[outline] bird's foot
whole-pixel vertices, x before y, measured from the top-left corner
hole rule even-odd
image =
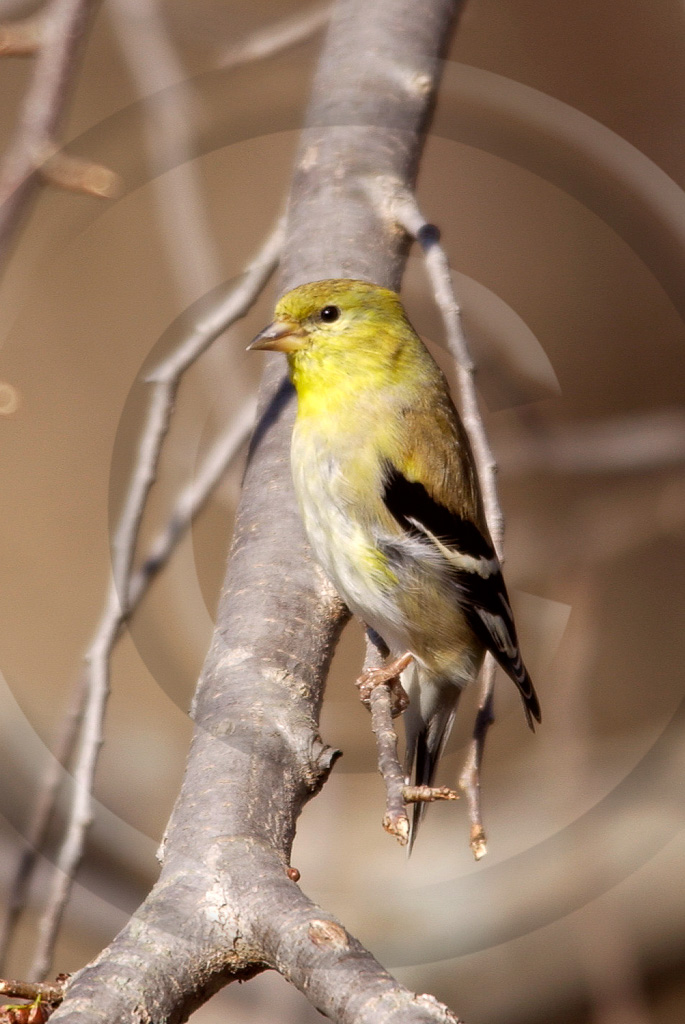
[[[400,681],[400,673],[413,661],[413,655],[407,652],[380,667],[367,669],[363,671],[356,684],[359,690],[362,703],[370,710],[370,697],[373,690],[380,685],[387,686],[390,694],[392,718],[398,717],[409,705],[409,698]]]

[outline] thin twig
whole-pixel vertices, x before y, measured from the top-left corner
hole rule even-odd
[[[246,63],[272,56],[308,39],[325,26],[330,19],[331,11],[331,3],[324,3],[310,6],[262,29],[256,31],[240,42],[226,50],[217,60],[217,66],[224,69],[239,66]]]
[[[378,768],[386,787],[386,812],[383,818],[383,828],[390,834],[396,837],[402,846],[407,844],[409,833],[409,823],[404,800],[405,777],[397,755],[397,735],[392,721],[390,692],[387,684],[380,684],[372,690],[369,698],[371,713],[371,726],[376,738],[378,753]]]
[[[446,786],[436,787],[425,785],[417,785],[411,786],[407,785],[403,787],[403,796],[405,803],[419,803],[441,801],[445,800],[450,801],[459,799],[459,794],[454,790]]]
[[[399,761],[397,751],[397,736],[393,722],[394,712],[397,705],[397,696],[392,694],[392,681],[383,681],[371,686],[366,699],[370,708],[372,730],[376,738],[378,753],[378,768],[386,787],[386,812],[383,819],[383,828],[404,846],[408,842],[410,828],[405,804],[458,799],[458,794],[447,787],[407,786],[404,772]],[[367,644],[364,668],[364,675],[381,667],[388,654],[387,646],[374,630],[367,628]]]
[[[448,259],[439,241],[439,230],[423,217],[413,194],[402,190],[393,194],[392,210],[398,223],[421,244],[435,299],[443,319],[448,347],[456,361],[462,419],[470,441],[481,487],[486,518],[494,546],[500,561],[503,557],[504,521],[496,484],[497,466],[488,440],[479,407],[475,383],[475,365],[470,354],[462,325],[460,311],[453,288]],[[474,732],[460,782],[467,800],[471,825],[471,847],[477,860],[486,854],[486,842],[480,800],[480,771],[487,732],[494,719],[493,705],[496,663],[488,652],[481,675],[481,692]]]
[[[157,220],[163,244],[163,255],[179,299],[184,309],[214,287],[221,278],[221,259],[216,247],[200,170],[198,128],[202,115],[195,86],[178,54],[168,26],[168,9],[162,0],[108,0],[106,9],[116,34],[131,78],[142,101],[143,119],[143,137]],[[202,378],[198,385],[210,398],[210,419],[218,425],[224,422],[223,410],[241,405],[249,384],[224,346],[213,346],[205,355],[198,370]],[[180,464],[173,468],[181,480],[189,475],[189,467],[182,463],[186,447],[178,447],[173,454]]]
[[[74,791],[64,839],[59,852],[46,907],[40,921],[38,944],[31,972],[32,977],[42,978],[49,968],[58,928],[82,852],[86,832],[92,819],[92,787],[102,736],[104,713],[109,690],[109,659],[119,631],[131,612],[129,593],[133,560],[140,523],[149,491],[155,479],[161,447],[167,432],[173,402],[183,373],[224,330],[248,311],[276,266],[282,243],[283,226],[280,221],[238,285],[225,300],[203,317],[189,336],[148,378],[153,384],[153,392],[133,474],[113,543],[112,575],[103,612],[93,640],[85,656],[88,690],[82,732],[74,770]]]
[[[401,845],[407,845],[409,833],[409,824],[403,793],[405,777],[397,755],[397,735],[393,724],[390,689],[386,684],[374,687],[369,694],[369,705],[371,713],[371,726],[376,738],[378,753],[378,768],[386,786],[386,812],[383,819],[383,826],[386,831],[397,838]],[[373,630],[367,629],[364,670],[367,671],[381,666],[387,656],[388,650],[381,638]]]
[[[26,95],[13,139],[4,157],[0,171],[0,266],[5,263],[14,231],[40,180],[38,171],[46,153],[55,146],[56,136],[66,104],[71,82],[76,66],[79,48],[84,37],[90,14],[96,5],[96,0],[53,0],[42,19],[42,42],[37,51],[35,73]]]
[[[138,607],[153,581],[167,563],[184,534],[199,513],[249,436],[256,414],[256,399],[249,398],[204,458],[196,477],[180,492],[166,524],[153,540],[139,567],[132,575],[128,596],[129,617]],[[17,865],[4,918],[0,926],[0,965],[4,960],[15,924],[26,905],[29,884],[37,858],[55,807],[64,766],[71,757],[82,718],[87,694],[87,674],[82,672],[72,694],[71,703],[60,725],[60,732],[47,770],[41,784],[37,803],[25,837],[25,845]],[[116,639],[122,636],[121,628]]]
[[[481,703],[476,716],[472,738],[458,784],[466,796],[471,825],[470,844],[475,860],[480,860],[487,852],[487,842],[482,820],[480,797],[480,777],[485,741],[489,727],[494,723],[493,700],[495,662],[490,658],[483,670],[482,691]]]

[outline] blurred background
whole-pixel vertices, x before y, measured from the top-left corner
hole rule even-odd
[[[488,856],[477,865],[470,854],[465,802],[431,807],[411,861],[381,828],[384,800],[368,719],[353,685],[362,657],[361,629],[352,623],[337,652],[322,718],[322,737],[345,752],[323,792],[304,811],[293,855],[305,892],[339,917],[403,983],[442,999],[471,1024],[676,1024],[685,1016],[685,884],[683,687],[685,592],[685,194],[685,8],[681,0],[609,0],[561,5],[537,0],[469,0],[448,53],[440,96],[421,166],[418,194],[425,215],[441,227],[479,372],[479,390],[497,459],[506,521],[506,571],[524,653],[542,700],[544,721],[535,736],[527,730],[514,687],[501,677],[483,776]],[[321,32],[268,57],[239,62],[236,46],[306,8],[281,0],[106,0],[92,24],[63,134],[69,152],[100,161],[122,176],[123,192],[108,202],[45,188],[26,218],[0,288],[0,500],[2,504],[0,616],[0,882],[7,891],[57,731],[103,602],[110,563],[110,538],[133,461],[147,393],[141,378],[170,347],[169,325],[212,288],[238,278],[283,206]],[[96,818],[57,949],[54,971],[75,971],[98,952],[133,913],[157,875],[155,852],[179,786],[191,731],[188,708],[210,636],[243,468],[244,451],[141,606],[116,650],[105,742],[98,769]],[[220,429],[250,400],[262,365],[244,346],[270,317],[273,283],[248,317],[217,342],[185,379],[143,532],[142,549]],[[223,991],[193,1017],[199,1021],[301,1022],[320,1019],[303,997],[273,973]],[[411,255],[403,289],[410,316],[449,374],[440,325],[418,256]],[[4,976],[25,976],[60,827],[59,812]],[[31,59],[7,58],[0,65],[0,138],[9,140],[33,69]],[[439,781],[454,785],[461,768],[477,699],[465,696]],[[36,5],[6,0],[0,18],[24,16]]]

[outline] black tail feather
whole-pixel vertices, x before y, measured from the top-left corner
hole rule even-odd
[[[535,725],[533,719],[539,724],[541,723],[541,710],[538,698],[531,679],[527,671],[524,666],[525,677],[523,684],[517,683],[521,696],[528,725],[531,731],[535,732]]]
[[[405,715],[405,722],[407,729],[406,771],[407,778],[412,780],[412,784],[432,786],[435,778],[437,767],[452,727],[461,690],[453,684],[445,683],[442,692],[442,699],[433,709],[426,722],[411,704]],[[427,802],[422,801],[414,804],[410,824],[407,853],[411,854],[419,826],[427,809]]]
[[[413,785],[432,785],[435,775],[439,758],[439,751],[434,749],[431,753],[428,741],[428,729],[424,729],[417,735],[414,756],[415,769]],[[417,835],[419,826],[424,816],[427,806],[426,801],[414,803],[412,814],[407,852],[410,856]]]

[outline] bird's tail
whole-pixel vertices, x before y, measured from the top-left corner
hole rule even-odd
[[[410,700],[409,706],[404,714],[406,742],[405,771],[408,784],[419,785],[432,785],[438,763],[450,733],[456,712],[461,689],[450,680],[426,676],[421,667],[414,661],[403,673],[402,681]],[[407,849],[411,853],[420,823],[426,810],[426,802],[414,803]]]

